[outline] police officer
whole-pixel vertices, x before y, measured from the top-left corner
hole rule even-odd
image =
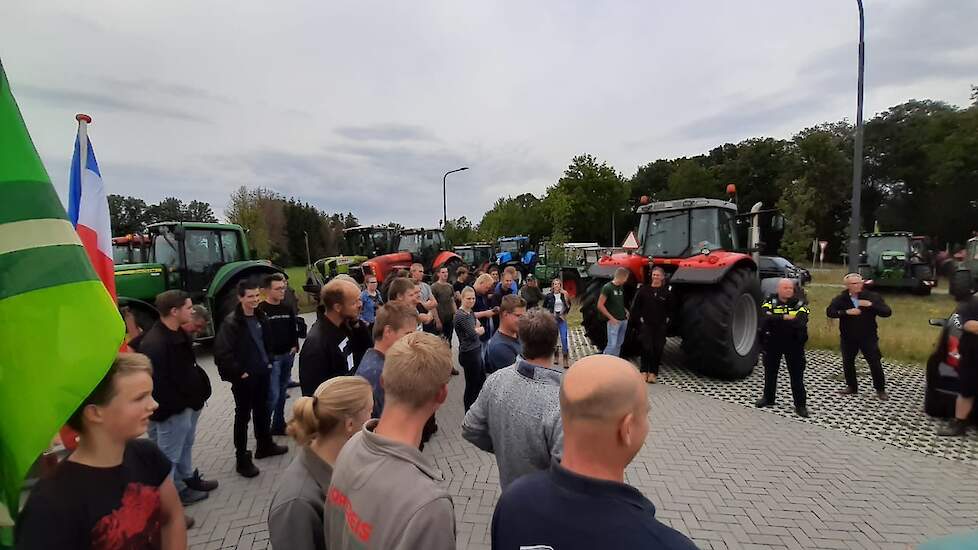
[[[805,301],[795,296],[795,282],[790,279],[781,279],[778,284],[777,293],[770,296],[761,306],[762,310],[761,338],[764,351],[763,359],[765,379],[763,397],[755,403],[757,408],[770,407],[775,404],[777,380],[782,354],[787,364],[795,410],[800,417],[809,417],[803,375],[806,364],[804,348],[808,338],[807,324],[810,311]]]
[[[861,351],[870,368],[874,387],[879,400],[884,401],[889,398],[885,390],[885,377],[881,361],[881,354],[878,343],[878,332],[877,317],[891,317],[892,311],[879,294],[864,289],[864,281],[858,273],[850,273],[843,278],[847,289],[832,300],[826,310],[827,318],[839,318],[840,342],[844,374],[847,387],[837,391],[844,395],[855,395],[858,391],[858,387],[855,365],[855,356]]]

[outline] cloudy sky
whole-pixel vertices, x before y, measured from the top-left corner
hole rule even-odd
[[[441,175],[463,164],[472,170],[449,176],[448,217],[464,215],[477,220],[499,195],[542,192],[557,180],[574,154],[593,153],[630,177],[638,165],[657,159],[701,153],[716,145],[756,136],[788,137],[802,127],[855,115],[857,11],[854,0],[539,1],[435,2],[209,0],[153,2],[126,0],[4,0],[0,13],[0,55],[29,128],[57,188],[64,195],[77,111],[93,115],[90,133],[108,190],[156,201],[167,195],[208,201],[220,215],[231,191],[239,186],[264,186],[306,200],[328,211],[352,211],[363,221],[435,226],[441,216]],[[867,24],[866,106],[869,115],[910,98],[934,98],[964,106],[978,77],[978,2],[971,0],[866,0]]]

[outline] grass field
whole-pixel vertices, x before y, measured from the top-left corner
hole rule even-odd
[[[883,297],[893,310],[893,315],[886,319],[879,319],[880,346],[886,359],[923,364],[934,349],[940,330],[927,324],[928,318],[944,318],[955,308],[955,302],[941,289],[927,297],[901,292],[885,292]],[[825,309],[832,298],[843,290],[842,279],[846,271],[843,266],[826,264],[824,269],[813,270],[813,283],[805,288],[812,312],[809,324],[809,348],[818,349],[839,350],[837,321],[828,319],[825,315]],[[305,280],[305,266],[287,268],[290,284],[298,296],[301,312],[314,311],[314,304],[301,287]],[[568,325],[573,328],[581,325],[582,317],[578,302],[568,317]]]

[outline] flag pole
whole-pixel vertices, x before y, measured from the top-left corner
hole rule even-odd
[[[87,167],[87,152],[88,148],[87,125],[92,122],[92,118],[86,114],[80,113],[75,115],[75,118],[78,123],[79,157],[79,177],[82,178]]]

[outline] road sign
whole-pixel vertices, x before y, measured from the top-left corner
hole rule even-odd
[[[627,251],[633,251],[639,249],[639,244],[635,235],[634,231],[630,231],[627,236],[622,245],[622,248]]]

